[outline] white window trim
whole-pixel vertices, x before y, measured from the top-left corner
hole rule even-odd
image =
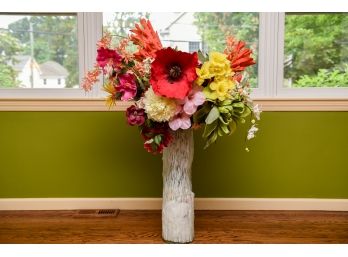
[[[252,97],[256,103],[260,104],[264,111],[348,111],[348,88],[283,88],[284,31],[285,13],[267,13],[261,12],[259,18],[259,46],[258,69],[258,88],[253,89]],[[117,102],[116,107],[110,109],[105,106],[100,82],[92,91],[87,94],[81,89],[0,89],[0,111],[118,111],[124,111],[130,103]],[[79,63],[79,76],[80,82],[87,71],[92,68],[95,62],[96,52],[97,48],[96,43],[102,35],[102,24],[103,22],[102,13],[77,13],[78,39]]]

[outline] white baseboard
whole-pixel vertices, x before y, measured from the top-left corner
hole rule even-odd
[[[0,210],[63,210],[86,209],[101,209],[146,210],[157,210],[161,209],[162,198],[7,198],[5,199],[0,199]],[[301,198],[195,198],[195,209],[198,210],[310,210],[333,211],[348,211],[348,199],[323,199]]]

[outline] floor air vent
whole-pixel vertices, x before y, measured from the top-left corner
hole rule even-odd
[[[75,217],[117,217],[120,211],[119,209],[98,209],[96,210],[77,210],[76,213]]]
[[[113,209],[100,209],[102,210],[97,210],[97,215],[104,215],[113,216],[117,215],[117,214],[119,210]]]

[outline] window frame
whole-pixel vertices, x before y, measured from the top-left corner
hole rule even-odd
[[[252,98],[262,106],[263,110],[268,111],[348,111],[348,88],[283,88],[283,74],[285,17],[285,13],[277,12],[259,12],[258,87],[253,89]],[[73,111],[88,111],[92,110],[101,111],[108,111],[109,109],[105,106],[104,99],[105,93],[101,91],[102,82],[100,82],[87,94],[81,89],[0,89],[0,110],[9,111],[13,110],[17,111],[46,110],[52,111],[56,110]],[[77,17],[79,80],[80,82],[87,71],[92,68],[95,62],[96,52],[97,48],[96,43],[102,35],[103,23],[103,13],[97,12],[78,12]],[[113,110],[123,110],[130,104],[119,102]],[[88,103],[92,105],[87,107]]]

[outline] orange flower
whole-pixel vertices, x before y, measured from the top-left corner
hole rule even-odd
[[[87,72],[86,76],[83,79],[81,87],[82,85],[82,87],[86,92],[91,91],[94,84],[99,81],[98,78],[101,73],[101,72],[98,66],[95,66],[93,70]]]
[[[243,71],[247,67],[251,65],[255,64],[255,62],[251,56],[252,52],[253,51],[245,47],[245,42],[241,41],[237,41],[231,36],[226,37],[226,42],[227,46],[224,52],[227,56],[227,58],[231,63],[231,67],[234,72],[239,72]]]
[[[128,51],[127,48],[127,47],[129,43],[129,38],[125,38],[121,40],[117,48],[117,50],[123,58],[126,63],[127,63],[133,58],[133,54]]]
[[[112,35],[108,32],[106,32],[102,38],[97,42],[97,47],[100,48],[110,48],[111,43],[112,39]]]
[[[156,51],[162,49],[162,45],[159,38],[158,34],[154,31],[152,26],[149,20],[144,19],[140,19],[140,24],[135,24],[135,28],[130,31],[134,34],[130,35],[130,39],[134,44],[138,46],[138,51],[134,55],[137,60],[141,61],[148,57],[155,58],[156,54]]]
[[[146,71],[144,65],[144,63],[142,62],[136,62],[135,66],[134,68],[141,77],[145,77],[146,75]]]

